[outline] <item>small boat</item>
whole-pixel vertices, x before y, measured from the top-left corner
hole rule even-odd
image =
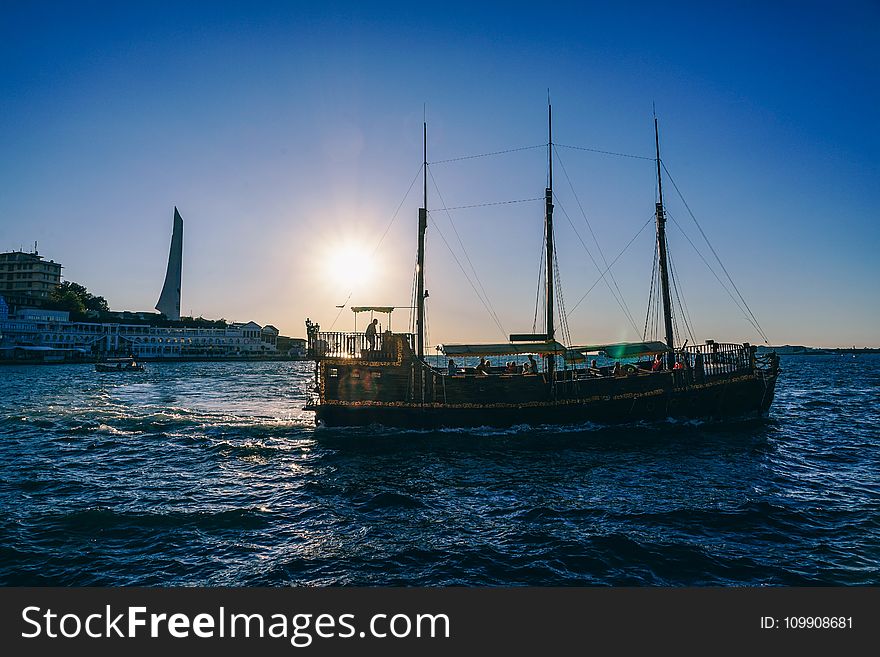
[[[679,292],[672,289],[666,233],[658,126],[654,118],[656,180],[654,272],[648,309],[658,308],[655,336],[648,336],[648,319],[641,342],[572,345],[563,312],[556,316],[555,296],[562,293],[554,271],[552,132],[548,136],[548,183],[544,196],[544,330],[539,332],[510,334],[507,343],[443,344],[437,348],[449,359],[449,368],[432,365],[425,354],[425,235],[428,222],[426,125],[423,169],[425,194],[418,218],[418,246],[414,284],[415,333],[363,333],[321,332],[318,325],[306,319],[309,357],[315,361],[315,393],[307,404],[319,426],[383,425],[409,427],[542,425],[593,422],[605,424],[678,419],[728,419],[765,416],[770,409],[780,368],[775,350],[760,357],[751,343],[722,343],[712,340],[690,345],[675,334],[672,300],[679,302]],[[492,368],[487,357],[529,355],[529,364],[508,363],[508,369]],[[478,358],[482,359],[479,367],[458,367],[453,358]],[[605,356],[617,365],[599,367],[595,359],[586,367],[588,355]],[[393,307],[353,307],[352,311],[389,312]],[[649,359],[623,365],[621,359]],[[769,343],[755,320],[753,324]]]
[[[94,364],[96,372],[121,372],[142,371],[145,369],[143,364],[138,362],[132,357],[130,358],[120,358],[108,359],[103,362]]]

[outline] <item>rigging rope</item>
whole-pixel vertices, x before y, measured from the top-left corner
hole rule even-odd
[[[512,204],[539,201],[544,201],[544,196],[532,198],[512,200],[492,202],[450,207],[444,207],[440,209],[447,211],[492,206]]]
[[[654,263],[652,269],[652,275],[646,312],[645,327],[643,335],[643,341],[647,340],[648,332],[648,323],[651,312],[654,295],[655,283],[658,271],[658,262],[659,250],[658,245],[655,241],[654,258]],[[652,337],[655,335],[652,331]]]
[[[570,346],[572,344],[569,326],[566,318],[564,301],[558,255],[556,249],[555,240],[553,245],[554,259],[554,269],[555,271],[554,280],[556,287],[557,303],[560,320],[560,326],[562,334],[563,343]]]
[[[371,258],[375,256],[393,224],[410,193],[423,168],[424,164],[421,164],[418,169],[401,201],[397,207],[385,229],[378,241],[371,255]],[[331,332],[352,295],[354,290],[351,290],[342,306],[333,321],[329,329]]]
[[[581,203],[563,161],[556,150],[554,149],[557,158],[585,222],[607,270],[608,263],[600,244],[594,232]],[[625,313],[637,335],[638,331],[623,294],[612,272],[608,270],[608,274],[612,282],[622,303]],[[578,237],[591,259],[599,270],[598,264],[595,261],[578,233]],[[563,210],[568,220],[567,213]]]
[[[605,283],[618,305],[634,329],[636,335],[638,335],[638,329],[624,301],[621,300],[611,285],[604,276],[609,271],[610,267],[606,267],[604,271],[598,264],[587,247],[574,225],[564,207],[558,200],[556,204],[562,211],[591,260],[598,271],[600,271],[600,280]]]
[[[506,339],[507,335],[499,318],[491,303],[490,298],[481,282],[479,277],[458,232],[449,210],[446,205],[433,174],[429,169],[429,173],[433,184],[443,206],[450,224],[467,261],[482,292],[483,298],[479,294],[462,266],[462,270],[471,285],[474,289],[486,309],[497,326],[501,329],[504,334]],[[438,232],[441,236],[445,240],[438,226]],[[447,249],[449,247],[447,242]],[[435,222],[435,226],[438,224]],[[485,296],[485,302],[483,299]]]
[[[576,150],[585,151],[614,156],[637,159],[655,161],[655,157],[649,157],[602,150],[593,148],[573,146],[554,143],[554,146]]]
[[[677,221],[673,216],[666,212],[666,216],[672,220],[674,224],[693,248],[724,290],[725,290],[737,308],[742,313],[743,317],[759,334],[764,335],[760,328],[746,312],[733,294],[711,265],[706,259]]]
[[[545,250],[543,245],[546,243],[546,223],[545,221],[543,234],[540,248],[539,263],[539,267],[537,281],[535,312],[532,328],[532,333],[537,333],[537,320],[541,294],[544,265]]]
[[[546,147],[546,144],[542,144],[538,145],[528,146],[480,154],[468,155],[430,162],[429,165],[443,164],[465,160],[474,159],[485,157],[494,156],[516,152]]]
[[[754,325],[764,340],[766,344],[769,344],[769,340],[742,295],[739,291],[732,278],[694,215],[662,159],[661,164],[673,186],[695,224],[724,272],[752,320]]]
[[[680,295],[673,260],[672,258],[668,256],[670,275],[676,300],[676,304],[681,308],[682,321],[686,329],[692,344],[696,344],[696,340],[693,333],[689,317],[687,312],[687,308]],[[669,253],[668,240],[667,238],[667,254]],[[675,333],[678,334],[677,327]]]
[[[418,260],[418,256],[416,255],[413,271],[411,294],[410,323],[410,333],[415,334],[416,332],[417,316],[417,282]]]
[[[490,316],[496,324],[504,337],[505,341],[507,340],[507,333],[495,314],[492,311],[486,301],[482,297],[455,253],[452,249],[439,226],[435,222],[434,226],[454,260],[479,299]]]
[[[349,293],[344,302],[339,308],[339,310],[332,323],[329,330],[332,331],[332,330],[339,318],[347,304],[353,293],[354,292],[349,292]]]
[[[584,300],[596,285],[604,279],[604,275],[623,255],[629,247],[654,218],[653,214],[642,226],[612,261],[608,266],[605,271],[601,272],[600,276],[590,287],[571,309],[568,314],[570,315]]]

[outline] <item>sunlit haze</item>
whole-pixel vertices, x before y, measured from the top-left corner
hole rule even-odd
[[[422,122],[427,118],[429,175],[426,279],[430,343],[502,340],[507,333],[531,331],[536,322],[543,227],[543,197],[547,181],[547,98],[553,105],[555,229],[563,298],[575,344],[642,339],[654,260],[655,171],[653,105],[659,118],[670,248],[679,290],[697,340],[764,341],[730,297],[738,298],[700,232],[701,228],[772,344],[879,347],[880,141],[876,128],[880,91],[880,8],[875,2],[742,4],[643,5],[498,3],[185,3],[3,2],[0,35],[0,251],[38,246],[41,256],[63,263],[63,276],[106,298],[114,310],[152,310],[162,289],[175,205],[185,221],[181,314],[276,325],[285,335],[304,336],[306,316],[327,329],[351,330],[351,305],[411,306],[419,208],[422,203]],[[409,309],[394,314],[394,329],[409,325]],[[605,284],[599,273],[622,252]],[[469,159],[460,157],[510,150],[502,155]]]

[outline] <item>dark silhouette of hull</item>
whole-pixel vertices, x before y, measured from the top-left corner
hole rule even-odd
[[[614,376],[606,369],[568,369],[554,372],[552,384],[547,374],[500,373],[481,376],[469,370],[452,375],[429,366],[411,353],[406,336],[388,335],[382,350],[356,350],[356,358],[335,353],[316,357],[316,396],[310,404],[319,426],[360,426],[374,424],[414,428],[573,424],[590,422],[608,424],[677,419],[721,420],[765,415],[772,404],[779,367],[775,355],[759,362],[753,347],[742,345],[699,346],[679,357],[686,363],[699,362],[699,368],[651,372],[648,363],[630,366],[627,375]]]
[[[661,388],[648,394],[620,392],[616,395],[612,392],[599,399],[564,399],[553,401],[515,404],[493,403],[450,404],[440,402],[423,404],[410,402],[326,402],[315,407],[317,424],[328,427],[379,424],[389,426],[422,428],[532,425],[594,423],[606,424],[665,421],[670,418],[681,419],[721,420],[746,417],[759,417],[766,414],[772,402],[775,388],[775,377],[768,380],[752,376],[679,389]]]

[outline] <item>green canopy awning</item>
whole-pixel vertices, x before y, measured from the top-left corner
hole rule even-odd
[[[565,347],[554,340],[554,342],[513,343],[477,344],[448,344],[440,345],[441,351],[448,356],[495,356],[519,354],[562,354],[567,351]]]
[[[609,358],[614,359],[627,358],[664,353],[670,351],[665,343],[657,341],[649,341],[647,342],[628,342],[598,345],[590,345],[571,347],[571,351],[582,353],[598,353],[603,354]]]

